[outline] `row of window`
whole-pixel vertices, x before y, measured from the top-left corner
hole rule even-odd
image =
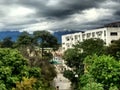
[[[85,35],[83,32],[82,36],[84,39],[86,35],[87,37],[88,39],[92,34],[92,37],[95,37],[95,33],[97,36],[101,36],[102,35],[102,31],[97,32],[87,33]],[[66,41],[69,41],[70,39],[73,40],[73,37],[72,36],[68,36],[67,38],[66,36]],[[74,36],[75,40],[80,39],[81,36],[80,35],[76,35]],[[104,36],[106,36],[106,32],[104,30]]]
[[[117,36],[119,34],[116,32],[111,32],[110,35],[113,36]]]
[[[92,37],[95,37],[95,33],[97,36],[102,36],[103,32],[101,31],[97,32],[87,33],[82,35],[82,36],[84,40],[85,36],[88,38],[90,38],[92,34]],[[110,32],[110,36],[117,36],[119,34],[116,32]],[[80,35],[76,35],[74,36],[75,40],[80,39]],[[70,39],[71,38],[72,41],[74,39],[71,37],[67,37],[66,36],[66,41],[69,41]],[[104,36],[106,36],[106,31],[104,31]]]

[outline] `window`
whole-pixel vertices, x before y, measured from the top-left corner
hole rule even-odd
[[[106,31],[104,31],[104,36],[106,36]]]
[[[95,32],[92,32],[92,37],[95,37]]]
[[[75,35],[75,39],[77,39],[77,35]]]
[[[63,50],[65,50],[65,47],[63,47]]]
[[[66,40],[69,41],[69,38]]]
[[[85,34],[82,35],[83,39],[85,38]]]
[[[69,37],[66,37],[66,41],[69,41]]]
[[[68,43],[65,44],[67,45],[65,46],[70,47],[70,44]]]
[[[61,43],[64,45],[66,43]]]
[[[113,36],[117,36],[117,32],[111,32],[110,35]]]
[[[91,34],[89,33],[87,33],[87,38],[89,38]]]
[[[97,36],[101,36],[102,35],[102,31],[98,31],[97,33],[96,31]]]
[[[111,40],[111,43],[114,43],[115,41],[116,40]]]

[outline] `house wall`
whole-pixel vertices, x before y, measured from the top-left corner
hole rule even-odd
[[[111,27],[104,27],[106,28],[102,28],[90,30],[83,32],[76,33],[64,35],[62,37],[62,50],[63,52],[69,48],[73,48],[73,45],[78,44],[76,43],[81,42],[86,39],[95,38],[99,38],[103,40],[106,44],[107,46],[112,43],[113,40],[118,40],[120,37],[120,27],[115,27],[117,28]]]

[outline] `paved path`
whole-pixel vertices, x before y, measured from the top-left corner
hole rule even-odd
[[[72,90],[70,89],[71,87],[71,82],[67,79],[64,77],[63,78],[63,74],[59,73],[58,74],[57,76],[54,80],[54,85],[55,87],[59,86],[59,90]]]
[[[71,90],[71,83],[68,79],[64,77],[62,73],[64,69],[63,68],[63,67],[66,68],[65,65],[64,60],[60,57],[58,57],[58,61],[62,63],[55,65],[54,65],[56,69],[57,75],[57,76],[58,77],[54,78],[54,82],[53,83],[56,88],[58,85],[59,89],[57,90]],[[57,57],[56,58],[57,60]]]

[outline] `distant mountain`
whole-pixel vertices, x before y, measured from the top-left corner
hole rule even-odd
[[[21,33],[22,32],[16,31],[1,31],[0,34],[0,40],[2,40],[6,37],[11,37],[13,41],[17,41],[16,40]],[[61,38],[62,35],[69,34],[77,32],[81,32],[79,31],[71,31],[65,30],[67,31],[57,31],[52,34],[57,38],[59,43],[61,44],[62,41]]]
[[[15,41],[21,33],[22,32],[16,31],[1,31],[0,34],[0,40],[2,40],[6,37],[11,37],[13,41]]]

